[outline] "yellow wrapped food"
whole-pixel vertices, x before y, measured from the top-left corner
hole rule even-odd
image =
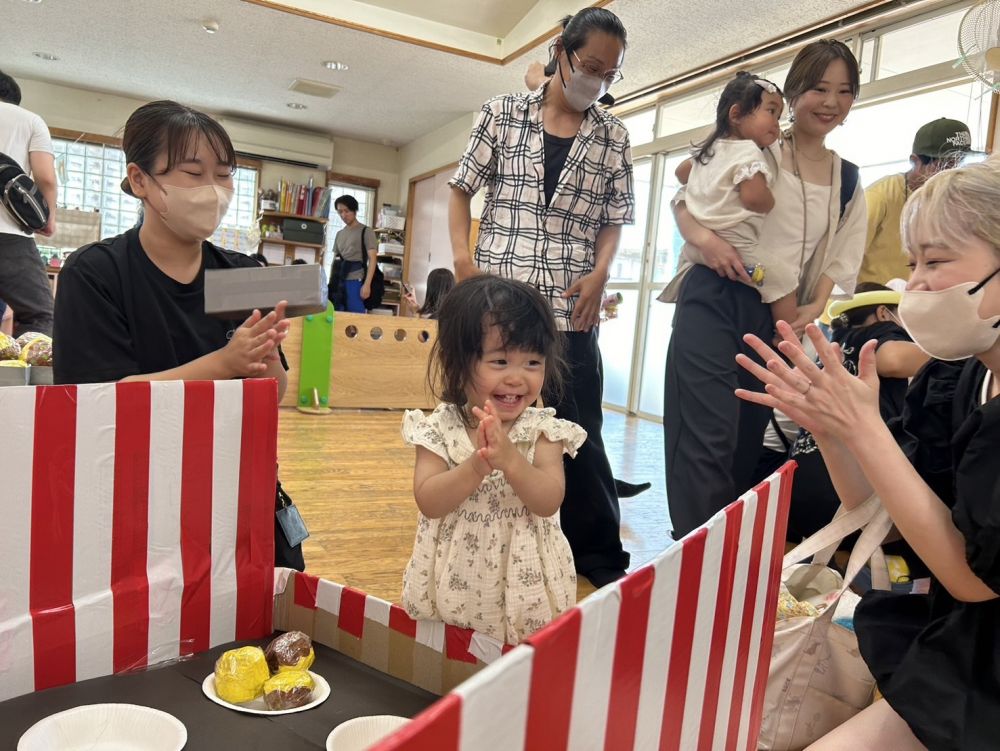
[[[303,706],[311,700],[314,683],[312,676],[306,670],[285,670],[267,680],[263,685],[264,700],[268,708],[272,710],[283,710]]]
[[[270,676],[263,650],[258,647],[243,647],[225,652],[217,659],[215,666],[215,686],[217,695],[225,701],[232,703],[245,703],[262,695],[264,683]]]
[[[310,637],[301,631],[289,631],[277,637],[266,647],[265,654],[269,668],[272,674],[284,671],[299,671],[308,670],[315,660],[315,656]]]
[[[16,360],[20,353],[20,347],[16,341],[11,337],[4,333],[0,332],[0,361]]]
[[[7,367],[25,368],[28,367],[28,363],[25,362],[18,359],[13,360],[0,360],[0,366]]]
[[[20,359],[28,364],[38,366],[52,366],[53,362],[52,357],[52,340],[48,337],[42,334],[37,334],[35,337],[21,344]]]

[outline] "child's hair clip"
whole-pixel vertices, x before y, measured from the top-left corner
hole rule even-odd
[[[759,78],[755,78],[754,83],[759,86],[765,91],[772,94],[780,94],[779,90],[775,84],[765,79]]]

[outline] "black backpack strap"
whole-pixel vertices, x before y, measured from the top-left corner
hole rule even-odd
[[[841,159],[841,177],[840,200],[840,207],[839,218],[843,219],[847,207],[854,195],[857,189],[859,181],[859,167],[853,163],[845,159]]]
[[[367,279],[367,266],[368,268],[367,250],[365,238],[366,232],[368,228],[364,225],[362,225],[361,235],[362,255],[363,270]]]

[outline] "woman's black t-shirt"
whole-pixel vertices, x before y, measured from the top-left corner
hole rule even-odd
[[[188,285],[176,281],[157,268],[141,247],[138,229],[131,229],[122,235],[80,248],[69,257],[60,273],[56,298],[53,343],[54,381],[61,384],[117,381],[131,375],[158,372],[178,367],[225,346],[242,321],[223,320],[207,315],[204,310],[204,270],[258,266],[257,262],[247,255],[225,250],[204,241],[202,248],[203,265],[196,278]]]
[[[576,137],[560,137],[544,132],[543,138],[544,158],[544,191],[546,206],[551,203],[567,158]]]

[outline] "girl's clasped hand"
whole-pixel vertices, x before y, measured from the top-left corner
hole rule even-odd
[[[492,401],[487,399],[482,409],[474,406],[472,412],[474,416],[479,422],[477,429],[477,450],[476,454],[479,460],[477,468],[485,475],[497,470],[508,472],[511,466],[521,456],[510,439],[501,419]]]

